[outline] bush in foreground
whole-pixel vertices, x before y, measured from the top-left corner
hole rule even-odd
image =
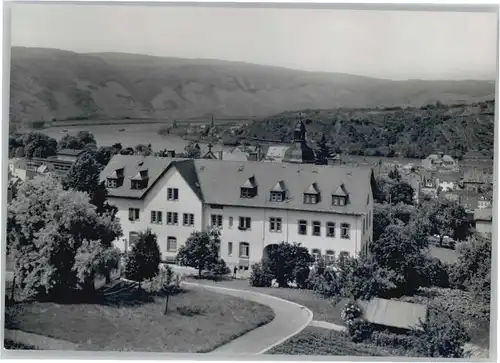
[[[271,287],[273,278],[273,276],[268,270],[263,267],[262,263],[259,262],[254,264],[251,266],[250,285],[257,287]]]
[[[159,273],[159,265],[161,261],[161,257],[156,234],[152,233],[150,229],[145,230],[147,231],[140,233],[136,242],[131,246],[131,250],[128,256],[126,264],[126,270],[125,272],[126,278],[142,283],[142,281],[154,278]]]

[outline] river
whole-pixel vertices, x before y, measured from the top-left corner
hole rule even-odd
[[[82,130],[91,132],[94,136],[98,146],[110,146],[116,143],[121,143],[123,147],[134,147],[139,144],[151,144],[153,150],[168,149],[173,149],[178,153],[183,152],[184,148],[189,142],[178,136],[172,135],[168,135],[164,136],[157,133],[157,131],[161,126],[161,124],[128,124],[124,125],[84,125],[76,126],[54,127],[47,128],[39,131],[59,141],[65,134],[69,134],[73,135]],[[62,131],[67,129],[67,133]],[[124,129],[124,132],[118,130]]]

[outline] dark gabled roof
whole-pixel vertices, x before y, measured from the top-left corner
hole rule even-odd
[[[148,179],[148,173],[147,169],[143,170],[139,170],[136,175],[131,178],[131,180],[135,180],[140,181]]]
[[[243,188],[255,188],[257,185],[255,181],[255,178],[256,177],[252,176],[248,178],[243,185],[240,186]],[[204,170],[204,167],[203,167],[199,170]]]
[[[279,164],[260,162],[221,161],[217,160],[200,159],[194,160],[188,159],[133,155],[115,155],[108,164],[101,174],[101,181],[115,170],[124,167],[124,178],[131,178],[143,169],[148,169],[150,182],[147,188],[141,190],[133,189],[126,183],[116,188],[109,188],[108,192],[110,197],[141,199],[147,193],[169,168],[175,167],[199,198],[206,203],[233,206],[262,207],[293,210],[305,210],[359,215],[365,213],[366,207],[366,192],[372,188],[372,169],[360,167],[354,168],[343,166],[324,166],[293,164]],[[344,193],[349,195],[350,203],[344,206],[333,206],[328,198],[321,200],[316,204],[303,204],[303,193],[314,185],[315,189],[330,193],[335,192],[338,186],[342,186]],[[288,198],[286,202],[277,203],[269,201],[268,192],[281,181],[285,182]],[[240,187],[247,187],[252,188],[258,185],[259,189],[257,195],[252,198],[240,198]],[[138,164],[139,159],[143,161],[143,165],[139,169]]]
[[[360,215],[366,212],[366,193],[372,187],[371,182],[372,169],[363,167],[353,168],[342,166],[320,166],[308,164],[278,164],[262,162],[242,162],[207,160],[198,159],[194,161],[204,197],[205,203],[233,206],[259,207],[294,210],[305,210]],[[303,199],[303,192],[310,186],[312,182],[316,182],[319,189],[329,194],[335,191],[335,187],[344,184],[346,191],[349,195],[350,203],[344,206],[334,206],[328,198],[324,198],[316,204],[304,204]],[[287,201],[279,203],[269,201],[268,192],[281,180],[285,181],[288,195]],[[240,187],[244,185],[250,177],[254,177],[259,189],[257,195],[252,198],[240,198]]]
[[[140,199],[147,193],[160,178],[171,166],[175,162],[185,160],[180,158],[167,158],[151,156],[131,155],[122,155],[118,154],[113,157],[101,173],[100,177],[101,181],[105,180],[107,176],[111,174],[118,169],[123,168],[123,177],[126,179],[130,179],[136,176],[138,172],[145,169],[149,169],[149,182],[147,188],[141,189],[131,189],[129,183],[125,183],[115,188],[108,188],[108,196],[112,197]],[[142,161],[142,165],[138,164]]]
[[[283,180],[282,180],[278,182],[277,182],[275,186],[270,190],[273,192],[285,192],[286,190],[285,184]]]
[[[84,150],[70,149],[63,149],[59,151],[58,150],[57,155],[59,155],[76,156],[78,156],[84,152]]]
[[[313,182],[304,192],[304,194],[320,194],[320,192],[317,186],[316,182]]]
[[[348,196],[348,193],[347,193],[343,184],[342,184],[331,194],[334,196]]]

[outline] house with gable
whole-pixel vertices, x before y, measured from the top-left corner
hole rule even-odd
[[[128,250],[140,231],[150,228],[157,236],[162,255],[165,260],[173,259],[191,233],[207,227],[215,227],[221,231],[220,255],[230,265],[245,270],[261,259],[270,246],[282,242],[299,242],[315,256],[323,256],[328,260],[343,252],[355,256],[368,247],[372,240],[374,175],[371,168],[353,168],[341,166],[284,163],[280,164],[245,161],[223,161],[215,159],[188,159],[133,155],[115,155],[101,174],[101,180],[106,181],[109,202],[117,207],[124,235],[115,243],[123,251]]]

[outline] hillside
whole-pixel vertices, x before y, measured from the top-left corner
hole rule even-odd
[[[254,122],[247,128],[242,131],[241,137],[265,139],[287,142],[292,141],[293,129],[298,119],[302,117],[307,125],[307,135],[312,147],[324,134],[333,147],[350,154],[373,156],[393,156],[396,152],[405,157],[423,158],[436,151],[442,151],[458,157],[471,150],[485,150],[492,154],[494,139],[494,101],[489,101],[471,104],[457,104],[449,106],[440,104],[417,108],[358,109],[306,110],[302,112],[285,112]]]
[[[391,81],[337,73],[316,73],[243,63],[212,60],[196,60],[113,53],[98,53],[82,54],[52,49],[13,47],[11,51],[11,120],[60,119],[82,117],[103,118],[152,118],[156,119],[198,117],[213,113],[217,116],[267,116],[287,110],[314,109],[330,109],[340,107],[367,107],[401,105],[413,105],[418,106],[439,100],[445,103],[481,101],[494,98],[494,84],[486,81]]]

